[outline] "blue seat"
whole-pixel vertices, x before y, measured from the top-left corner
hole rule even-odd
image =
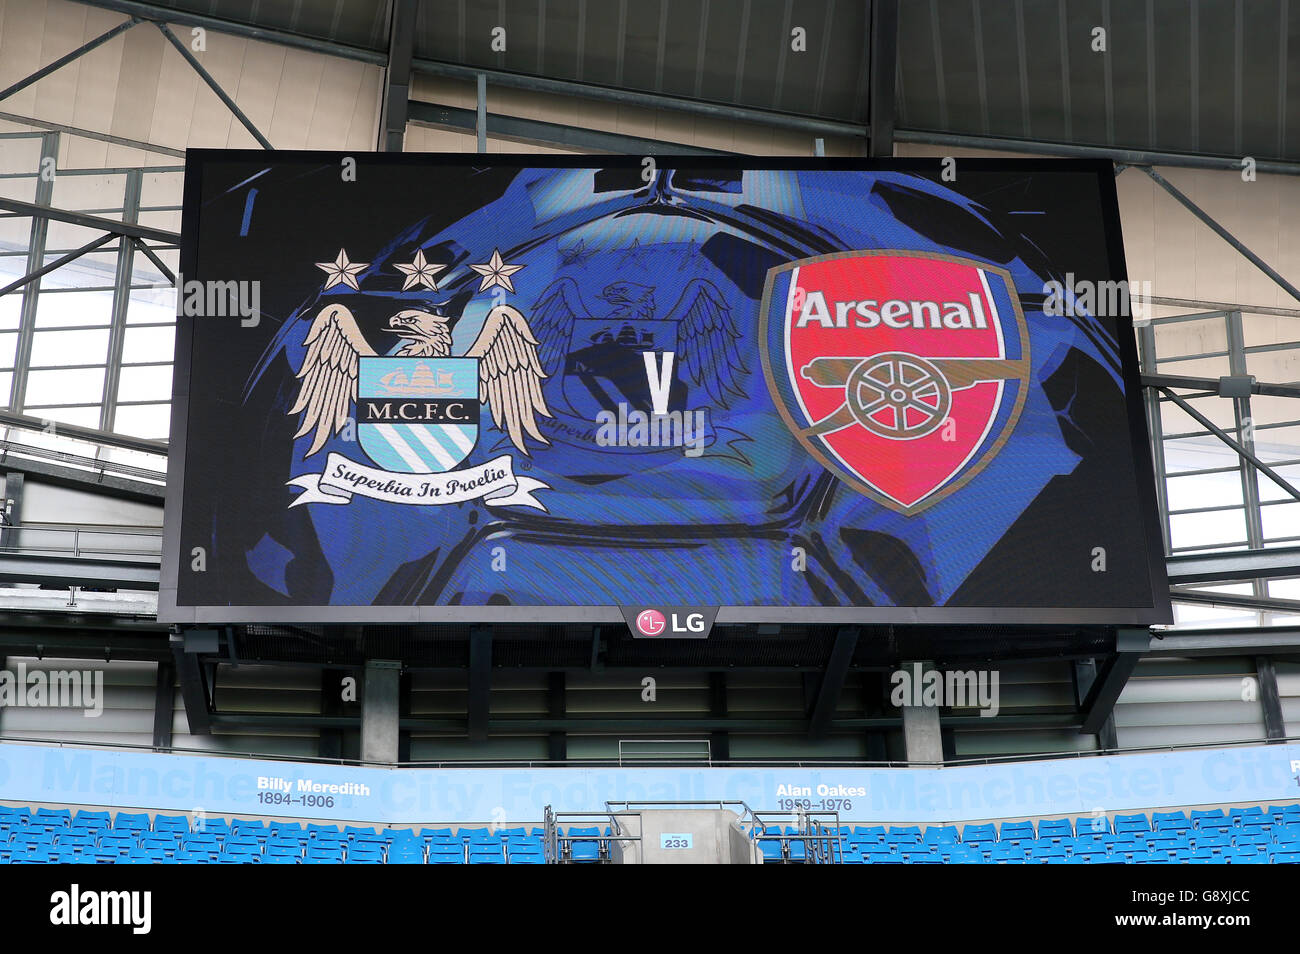
[[[96,831],[107,829],[111,826],[111,820],[108,812],[79,811],[71,821],[70,828],[75,830]]]
[[[1038,836],[1039,840],[1050,839],[1060,840],[1073,837],[1072,825],[1068,819],[1051,819],[1038,822]]]
[[[308,862],[319,863],[341,863],[345,856],[345,848],[340,845],[329,845],[309,844],[305,851],[305,856]]]
[[[1032,823],[1028,822],[1009,822],[1002,825],[999,834],[999,841],[1008,842],[1014,842],[1030,840],[1034,840],[1035,834]]]
[[[590,863],[600,861],[599,844],[594,841],[575,841],[571,843],[571,859],[575,862]]]
[[[507,861],[511,864],[523,864],[540,865],[545,864],[545,859],[543,853],[520,853],[511,855]]]
[[[1075,832],[1076,836],[1088,834],[1103,834],[1112,832],[1110,821],[1105,815],[1096,815],[1098,816],[1077,817],[1074,821]]]
[[[114,830],[135,831],[149,831],[151,827],[149,815],[143,813],[133,814],[120,812],[114,817],[112,826]]]
[[[930,826],[926,828],[922,841],[928,844],[950,844],[959,842],[959,833],[956,826]]]
[[[765,862],[784,862],[784,855],[781,843],[776,839],[761,839],[758,843],[759,849],[763,857]]]
[[[1270,862],[1277,864],[1300,864],[1300,849],[1293,851],[1275,851],[1270,856]]]
[[[1151,830],[1150,819],[1144,814],[1134,814],[1130,815],[1115,815],[1114,827],[1115,833],[1145,833]]]
[[[406,849],[401,847],[397,847],[390,850],[387,860],[388,864],[425,864],[425,857],[423,849],[415,850]]]
[[[154,832],[188,833],[190,828],[189,818],[185,816],[156,815],[154,819]]]
[[[1232,826],[1232,820],[1221,810],[1194,810],[1190,813],[1192,828],[1197,831],[1228,831]]]
[[[975,844],[997,841],[997,835],[994,824],[984,824],[982,825],[966,825],[962,832],[962,842],[966,844]]]
[[[70,810],[39,808],[30,816],[29,824],[39,824],[49,827],[66,828],[71,824],[72,815]]]
[[[1162,832],[1183,832],[1191,829],[1191,823],[1187,816],[1181,811],[1173,812],[1154,812],[1152,818],[1154,831]]]

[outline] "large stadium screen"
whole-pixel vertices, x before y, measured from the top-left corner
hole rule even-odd
[[[630,607],[705,607],[721,622],[985,622],[1137,624],[1170,620],[1111,165],[1093,162],[379,155],[194,151],[188,156],[161,619],[169,621],[618,621]]]

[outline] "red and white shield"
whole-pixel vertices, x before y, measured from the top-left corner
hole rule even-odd
[[[761,316],[761,339],[769,387],[784,419],[807,449],[841,479],[892,509],[911,515],[931,505],[973,478],[1000,449],[1018,420],[1029,380],[1028,333],[1011,276],[1005,269],[953,256],[906,251],[854,251],[791,262],[769,272]]]

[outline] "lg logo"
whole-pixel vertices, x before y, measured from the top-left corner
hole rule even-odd
[[[635,627],[642,636],[652,637],[664,635],[666,631],[673,635],[681,635],[700,636],[706,632],[707,626],[704,614],[697,612],[680,613],[672,612],[668,618],[658,610],[649,609],[639,612],[635,618]]]
[[[647,609],[637,615],[635,624],[638,631],[644,636],[658,636],[663,633],[667,625],[664,615],[657,610]]]

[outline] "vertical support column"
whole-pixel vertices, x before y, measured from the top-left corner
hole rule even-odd
[[[1152,444],[1152,452],[1155,475],[1157,500],[1165,555],[1169,555],[1172,548],[1169,515],[1163,430],[1159,392],[1152,388],[1145,388],[1143,394],[1149,433]],[[1141,373],[1146,374],[1157,374],[1157,359],[1154,326],[1148,323],[1138,329],[1138,339]]]
[[[477,152],[481,154],[487,152],[486,137],[486,75],[480,72],[477,76],[476,136],[477,140]]]
[[[1243,458],[1239,458],[1247,540],[1250,550],[1263,548],[1263,533],[1258,474],[1253,465]],[[1229,373],[1234,376],[1248,376],[1241,312],[1233,311],[1226,314]],[[1238,442],[1250,453],[1257,453],[1250,397],[1233,398],[1235,433]],[[1268,596],[1267,582],[1257,579],[1252,581],[1253,596],[1264,598]],[[1262,625],[1270,625],[1271,614],[1261,611],[1260,620]]]
[[[320,690],[321,694],[320,711],[322,716],[335,716],[343,714],[343,679],[350,674],[349,671],[325,668],[320,671]],[[343,729],[326,726],[321,728],[318,741],[318,756],[325,759],[342,759]]]
[[[565,717],[567,710],[566,676],[564,672],[553,672],[548,674],[547,709],[549,717],[555,719]],[[565,761],[567,757],[567,733],[563,731],[551,731],[548,736],[548,760],[553,761]]]
[[[899,0],[873,0],[870,6],[869,21],[869,56],[868,119],[869,126],[868,157],[889,157],[893,156],[896,101],[897,41],[899,14]]]
[[[1076,703],[1082,712],[1086,701],[1099,675],[1099,671],[1095,657],[1085,660],[1076,661],[1072,669],[1075,687]],[[1117,732],[1112,711],[1108,714],[1095,733],[1098,749],[1102,751],[1118,749]]]
[[[488,733],[487,724],[489,718],[492,645],[492,629],[486,626],[478,626],[471,630],[469,652],[467,734],[470,742],[486,742]]]
[[[100,428],[107,431],[114,429],[122,356],[136,245],[130,239],[118,238],[118,263],[116,272],[106,372],[101,411]],[[134,169],[127,172],[123,206],[123,222],[137,224],[142,192],[142,170]]]
[[[418,8],[418,0],[391,0],[389,14],[389,37],[388,56],[380,114],[380,123],[378,147],[379,151],[403,152],[405,130],[408,118],[414,37]]]
[[[172,727],[173,719],[175,675],[175,664],[170,660],[162,660],[157,665],[154,709],[153,746],[156,750],[170,749],[173,739]]]
[[[401,662],[393,660],[367,660],[365,664],[362,703],[361,736],[361,757],[363,761],[396,763],[399,755],[399,691]]]
[[[25,480],[25,476],[22,472],[10,471],[4,475],[4,494],[0,501],[0,512],[4,512],[4,518],[0,520],[0,547],[16,547],[19,542],[19,533],[17,528],[21,523],[23,493]]]
[[[903,728],[906,758],[909,763],[943,763],[943,744],[939,711],[938,707],[918,706],[905,703],[902,708]],[[933,661],[919,661],[921,674],[934,669]],[[909,668],[917,665],[918,661],[904,661],[901,666]]]
[[[22,290],[23,299],[20,310],[19,330],[9,406],[15,412],[22,412],[25,405],[25,396],[40,285],[40,280],[28,283]],[[56,168],[60,134],[54,132],[42,135],[41,163],[38,172],[35,204],[49,206],[53,204],[54,178],[47,178],[44,173],[46,168]],[[43,217],[33,216],[25,275],[43,268],[49,220]]]
[[[1260,656],[1255,659],[1259,690],[1259,700],[1264,722],[1266,738],[1271,741],[1285,739],[1286,731],[1273,659],[1267,656]]]
[[[709,674],[710,680],[710,717],[715,718],[726,718],[728,714],[727,681],[725,672],[713,672]],[[710,757],[715,760],[726,761],[730,759],[730,733],[726,731],[715,731],[710,734]]]

